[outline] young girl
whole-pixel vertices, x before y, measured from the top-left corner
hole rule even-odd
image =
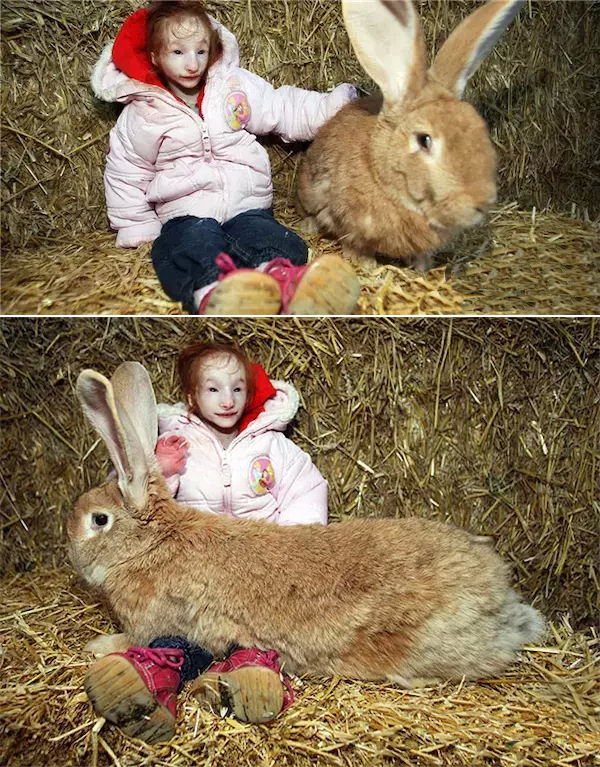
[[[268,155],[255,136],[276,132],[286,141],[311,140],[320,126],[356,94],[354,87],[342,84],[326,95],[285,85],[277,89],[240,66],[238,44],[232,33],[210,17],[198,0],[159,1],[128,16],[113,45],[107,45],[92,73],[92,86],[97,98],[126,104],[111,134],[105,176],[108,215],[120,247],[135,247],[144,242],[154,242],[151,259],[165,292],[192,314],[350,314],[356,306],[360,286],[350,264],[337,256],[324,256],[307,265],[307,246],[299,236],[274,220],[272,213],[272,183]]]
[[[291,384],[270,380],[260,365],[250,363],[240,351],[232,347],[198,344],[182,350],[178,363],[181,386],[186,402],[173,406],[159,405],[159,432],[156,456],[173,495],[179,502],[206,511],[248,519],[262,519],[281,525],[327,523],[327,484],[307,454],[282,434],[297,410],[300,396]],[[126,733],[150,742],[169,739],[174,734],[177,691],[211,664],[212,655],[181,637],[157,637],[148,648],[130,647],[125,653],[111,653],[95,663],[86,676],[85,687],[97,713],[121,727]],[[251,648],[234,648],[227,660],[216,662],[195,683],[191,691],[202,704],[216,713],[227,712],[245,721],[262,722],[271,720],[294,700],[289,681],[282,676],[275,651]]]

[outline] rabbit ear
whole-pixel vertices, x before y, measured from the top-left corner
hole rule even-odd
[[[462,97],[466,83],[490,52],[492,48],[524,4],[525,0],[488,0],[488,2],[470,15],[452,32],[439,51],[430,70],[431,76],[454,93],[458,98]]]
[[[156,404],[147,372],[137,363],[124,363],[115,373],[118,394],[116,398],[112,382],[93,370],[85,370],[79,375],[76,388],[78,397],[86,416],[105,443],[117,472],[119,489],[132,508],[142,511],[146,507],[148,474],[152,459],[149,455],[149,446],[152,440],[151,434],[152,420],[145,417],[141,409],[148,406],[156,419]],[[130,393],[125,396],[125,389]]]
[[[135,431],[147,459],[152,460],[154,455],[158,431],[158,424],[157,405],[152,385],[147,370],[138,362],[124,362],[116,369],[111,378],[111,382],[118,413],[122,416],[124,410]]]
[[[427,67],[424,41],[418,16],[410,0],[342,0],[343,15],[349,37],[359,62],[379,87],[387,104],[401,102],[419,93],[425,84]]]

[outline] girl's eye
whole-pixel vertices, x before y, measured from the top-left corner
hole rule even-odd
[[[217,392],[217,388],[215,387],[209,387],[209,392],[213,393]]]

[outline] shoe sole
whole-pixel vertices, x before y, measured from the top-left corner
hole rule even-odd
[[[228,672],[205,672],[192,686],[191,693],[203,707],[218,715],[232,715],[241,721],[253,723],[265,723],[275,719],[283,707],[283,686],[279,675],[271,669],[263,667],[247,667]]]
[[[204,308],[204,315],[273,315],[279,313],[281,306],[281,293],[278,283],[271,277],[260,272],[248,270],[228,276],[213,289]]]
[[[352,266],[346,261],[338,256],[330,255],[325,255],[318,258],[311,263],[302,277],[289,304],[288,311],[289,315],[344,315],[354,313],[360,292],[360,284]]]
[[[175,718],[169,710],[160,704],[147,687],[142,677],[128,660],[119,656],[107,656],[96,662],[88,672],[84,681],[84,687],[96,713],[116,725],[129,736],[137,738],[149,744],[170,740],[175,735]]]

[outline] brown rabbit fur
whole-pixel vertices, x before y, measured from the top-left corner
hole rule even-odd
[[[425,48],[417,14],[410,0],[342,0],[346,26],[359,60],[383,91],[382,108],[374,113],[372,102],[353,101],[345,106],[320,129],[301,166],[298,189],[298,210],[306,219],[302,226],[306,232],[318,230],[339,238],[347,255],[370,256],[378,252],[423,270],[431,266],[432,254],[461,230],[482,222],[486,209],[496,200],[496,156],[485,123],[472,106],[459,100],[465,83],[522,4],[522,0],[494,0],[470,15],[454,32],[441,49],[431,69],[427,71]]]
[[[147,450],[141,476],[119,464],[111,441],[121,428],[119,423],[108,432],[96,426],[107,442],[120,477],[81,496],[68,522],[69,551],[74,568],[92,585],[101,589],[132,644],[145,644],[158,635],[184,635],[221,657],[232,644],[277,650],[288,671],[366,679],[386,679],[410,686],[423,679],[471,679],[497,673],[513,660],[520,645],[537,639],[543,631],[543,618],[510,588],[508,568],[485,540],[449,525],[419,518],[395,520],[360,520],[328,525],[281,526],[266,522],[240,520],[183,507],[173,500],[152,455]],[[141,479],[144,499],[128,487]],[[124,427],[129,447],[133,443],[131,427]],[[142,381],[135,381],[136,392],[143,388]]]

